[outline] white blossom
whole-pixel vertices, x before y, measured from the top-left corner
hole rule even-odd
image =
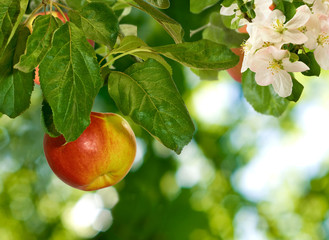
[[[309,40],[305,43],[305,47],[306,47],[311,50],[314,50],[314,56],[316,60],[322,69],[323,68],[325,70],[329,70],[329,63],[328,59],[329,53],[329,16],[327,15],[322,15],[316,14],[318,15],[313,15],[307,23],[306,26],[306,35],[309,36]]]
[[[329,14],[329,0],[315,0],[313,5],[312,7],[312,11],[316,14]]]
[[[259,33],[259,29],[253,25],[249,24],[247,27],[247,30],[250,36],[250,38],[241,46],[243,46],[244,56],[242,64],[241,72],[242,72],[246,71],[249,67],[252,60],[252,58],[256,51],[263,47],[264,43],[264,42],[260,36]]]
[[[250,67],[251,70],[256,73],[255,75],[255,79],[258,85],[265,86],[272,84],[275,91],[279,96],[284,97],[290,96],[292,92],[292,87],[293,85],[291,75],[287,72],[302,72],[310,69],[307,65],[300,61],[292,62],[289,59],[289,51],[279,49],[273,46],[269,46],[269,47],[258,50],[254,55],[251,62]]]
[[[307,39],[306,35],[300,31],[300,28],[304,26],[309,19],[311,15],[311,11],[307,5],[302,5],[297,9],[296,13],[292,19],[285,23],[286,19],[285,15],[279,10],[273,10],[268,17],[263,23],[259,23],[262,32],[261,36],[264,42],[270,42],[275,43],[281,45],[286,43],[301,44],[306,43]]]
[[[272,0],[255,0],[254,5],[255,3],[255,11],[256,17],[251,21],[255,22],[259,22],[262,21],[268,17],[271,12],[270,6],[273,4]]]

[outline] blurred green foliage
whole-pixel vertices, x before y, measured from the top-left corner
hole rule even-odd
[[[224,123],[205,123],[193,108],[192,96],[204,85],[188,70],[168,60],[173,68],[174,78],[180,92],[186,100],[197,129],[193,142],[184,150],[190,153],[181,157],[161,146],[148,133],[132,123],[139,145],[140,156],[136,164],[124,180],[114,187],[91,193],[87,193],[68,187],[54,176],[47,164],[43,152],[43,131],[40,121],[41,91],[37,85],[34,90],[31,108],[21,116],[15,119],[10,119],[5,116],[0,117],[0,240],[73,240],[77,239],[118,240],[212,240],[248,239],[241,236],[241,222],[250,228],[250,216],[256,216],[257,221],[254,227],[264,237],[256,239],[285,239],[312,240],[329,239],[329,179],[328,166],[324,165],[318,175],[314,176],[312,181],[305,180],[299,185],[289,188],[290,184],[283,185],[269,200],[250,201],[233,185],[232,176],[249,162],[257,150],[257,130],[259,126],[247,117],[250,112],[242,99],[241,86],[237,83],[230,82],[239,94],[237,98],[227,99],[234,108],[222,113],[229,120]],[[134,23],[139,25],[139,35],[151,46],[171,43],[171,40],[158,24],[139,11],[133,10],[132,14],[122,19],[123,23]],[[172,1],[172,6],[165,12],[181,23],[186,33],[186,40],[190,40],[188,34],[191,29],[196,29],[208,22],[210,13],[217,9],[216,5],[197,15],[189,13],[188,0]],[[275,119],[256,115],[261,121],[274,123],[276,131],[293,132],[297,129],[289,113],[279,119]],[[117,108],[104,88],[96,99],[94,110],[116,112]],[[201,174],[198,178],[193,171],[181,172],[186,163],[196,163]],[[179,176],[197,177],[195,181],[182,183]],[[201,34],[195,34],[193,40],[201,38]],[[229,78],[224,72],[220,77]]]

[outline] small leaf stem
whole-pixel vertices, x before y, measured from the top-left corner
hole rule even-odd
[[[63,8],[67,10],[71,10],[72,9],[60,3],[56,3],[56,5],[61,6],[59,7]]]
[[[137,48],[139,49],[135,49],[121,54],[115,57],[101,67],[102,68],[106,67],[107,66],[111,65],[118,59],[123,57],[127,55],[130,55],[137,52],[154,52],[150,49],[142,48],[144,49]],[[108,56],[104,57],[104,58],[108,57],[111,53],[109,53]],[[101,62],[103,60],[102,58]]]
[[[200,28],[194,30],[190,30],[190,37],[191,37],[196,34],[202,31],[208,27],[209,27],[212,25],[209,23],[205,25],[200,27]]]

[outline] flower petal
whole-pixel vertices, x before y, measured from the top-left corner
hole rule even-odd
[[[269,66],[269,64],[272,59],[272,57],[267,48],[263,48],[265,49],[260,49],[260,50],[256,52],[252,58],[248,60],[250,69],[254,72],[258,72],[266,70]]]
[[[250,63],[249,64],[250,60],[249,62],[249,56],[245,55],[243,59],[242,65],[241,68],[241,73],[245,72],[249,67]]]
[[[314,15],[316,14],[312,15],[311,16],[305,26],[306,26],[307,32],[313,32],[316,36],[317,38],[317,36],[321,31],[320,27],[322,22],[321,19],[322,17],[318,15]],[[320,20],[320,25],[319,23]]]
[[[286,58],[282,60],[282,64],[283,66],[285,71],[290,72],[303,72],[309,70],[309,67],[304,63],[300,61],[292,62],[287,58]]]
[[[288,21],[285,25],[286,28],[291,29],[296,29],[302,26],[304,26],[309,19],[311,15],[311,12],[308,6],[306,5],[302,5],[296,9],[296,13],[292,19]]]
[[[276,31],[272,28],[268,27],[261,27],[260,31],[260,35],[262,38],[264,42],[268,42],[277,43],[282,41],[282,34]]]
[[[262,71],[256,72],[255,76],[255,80],[258,85],[262,86],[266,86],[271,84],[272,82],[273,84],[273,77],[274,75],[270,72],[272,71],[266,70]]]
[[[304,34],[306,35],[308,39],[304,44],[305,47],[311,50],[315,49],[316,48],[318,44],[317,42],[318,34],[316,34],[312,31],[308,31]]]
[[[288,51],[287,50],[283,50],[278,48],[274,46],[270,46],[269,48],[268,46],[268,50],[271,55],[272,55],[275,60],[280,60],[287,56],[288,55]]]
[[[267,25],[272,25],[272,23],[276,22],[278,20],[283,23],[285,22],[286,18],[282,11],[281,11],[277,9],[276,9],[272,11],[269,15],[266,21],[268,22],[264,24]]]
[[[302,44],[306,42],[307,42],[308,39],[305,34],[301,32],[298,30],[285,30],[283,34],[283,42],[285,43]]]
[[[329,51],[329,46],[319,46],[315,49],[314,54],[314,56],[316,60],[322,69],[327,70],[329,70],[329,63],[328,59]]]
[[[281,97],[287,97],[291,95],[292,91],[292,87],[293,85],[292,80],[290,74],[285,71],[281,70],[282,71],[278,71],[274,76],[274,79],[272,83],[272,85],[276,93]]]
[[[327,4],[322,0],[315,0],[313,5],[312,8],[313,12],[316,14],[327,14],[328,8]]]

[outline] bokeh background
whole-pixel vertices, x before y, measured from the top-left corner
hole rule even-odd
[[[51,172],[43,153],[43,131],[40,118],[42,95],[39,85],[35,87],[30,109],[14,120],[2,115],[0,119],[0,240],[78,240],[82,239],[113,240],[265,240],[269,239],[308,240],[329,239],[329,126],[329,72],[323,72],[319,78],[308,78],[298,75],[297,79],[306,87],[299,103],[291,105],[286,113],[279,118],[257,114],[244,99],[240,84],[236,82],[224,71],[219,73],[218,80],[202,81],[190,70],[168,60],[174,71],[174,79],[195,123],[196,131],[192,141],[179,156],[162,146],[145,131],[130,121],[137,137],[138,151],[132,170],[123,181],[115,186],[92,192],[83,192],[65,185]],[[133,23],[138,25],[138,35],[152,47],[173,42],[156,22],[140,11],[133,10],[130,14],[122,19],[122,23]],[[188,31],[200,28],[209,21],[209,14],[217,10],[215,6],[197,15],[189,13],[188,0],[174,1],[166,13],[181,23],[185,29],[187,41],[201,38],[201,33],[196,33],[191,40]],[[102,89],[94,104],[94,111],[107,112],[119,112],[105,89]],[[128,57],[120,61],[130,63]]]

